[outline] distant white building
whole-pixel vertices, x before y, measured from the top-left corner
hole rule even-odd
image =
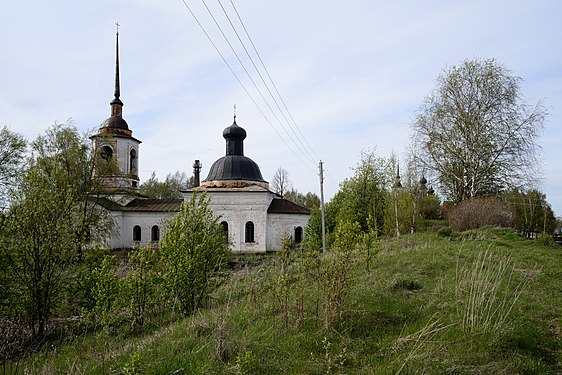
[[[296,245],[302,241],[305,227],[308,222],[309,210],[285,199],[269,190],[269,184],[263,179],[258,165],[252,160],[244,155],[243,144],[247,134],[245,130],[236,124],[236,115],[233,124],[222,131],[226,142],[226,155],[213,162],[207,177],[199,186],[184,192],[184,199],[150,199],[139,194],[139,179],[138,174],[140,141],[132,136],[132,132],[122,115],[123,104],[120,97],[118,39],[117,35],[115,89],[114,98],[111,102],[111,116],[104,121],[97,134],[91,137],[96,155],[99,161],[98,174],[104,171],[102,179],[108,193],[104,198],[98,198],[97,203],[109,211],[115,222],[114,230],[107,242],[110,248],[129,248],[136,244],[143,246],[149,242],[158,243],[165,231],[165,220],[176,214],[183,200],[189,200],[193,192],[206,192],[210,200],[210,207],[220,219],[229,239],[232,251],[250,252],[280,251],[283,238],[290,237]],[[199,182],[199,164],[197,160],[195,166],[195,180]]]

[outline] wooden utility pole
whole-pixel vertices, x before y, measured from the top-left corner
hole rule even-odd
[[[323,180],[324,180],[323,173],[323,163],[321,160],[319,163],[320,189],[321,199],[321,210],[322,242],[322,249],[325,254],[326,250],[326,246],[325,229],[325,218],[324,201]]]

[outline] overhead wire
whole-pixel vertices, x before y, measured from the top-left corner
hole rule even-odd
[[[267,69],[241,18],[232,0],[230,2],[236,14],[241,25],[245,32],[246,36],[252,45],[253,49],[269,79],[285,109],[285,111],[282,109],[273,93],[260,72],[246,46],[226,10],[222,4],[221,0],[217,0],[224,14],[227,19],[250,61],[275,104],[287,124],[312,162],[315,162],[318,158],[316,160],[309,150],[309,149],[313,151],[310,145],[305,145],[301,139],[304,139],[307,144],[305,137],[298,128],[300,135],[296,132],[285,114],[286,111],[291,119],[292,117],[287,107]],[[284,126],[281,124],[285,130]]]
[[[294,136],[286,128],[254,80],[240,57],[216,18],[206,2],[202,0],[202,2],[210,16],[250,81],[273,116],[282,128],[284,132],[300,153],[314,165],[320,158],[305,137],[287,106],[254,43],[233,1],[234,0],[230,0],[231,5],[243,30],[245,35],[249,42],[279,100],[279,102],[267,83],[247,48],[231,18],[220,0],[217,0],[224,14],[236,36],[272,100]],[[314,170],[299,155],[274,126],[234,70],[186,1],[187,0],[181,0],[187,9],[207,38],[248,96],[269,125],[299,161],[310,170]],[[338,190],[337,185],[326,168],[324,166],[325,179],[327,183],[334,191]]]
[[[260,96],[273,115],[277,121],[281,126],[290,139],[297,147],[301,153],[303,152],[293,138],[289,132],[288,132],[271,106],[264,96],[262,92],[253,79],[242,61],[218,22],[210,9],[206,4],[205,0],[201,0],[218,29],[238,61],[244,71]],[[304,162],[299,156],[299,160],[304,163]]]
[[[262,66],[274,88],[274,89],[278,96],[285,109],[292,121],[300,135],[304,140],[306,144],[312,153],[316,156],[316,161],[321,159],[318,155],[310,145],[298,126],[287,106],[276,85],[272,78],[253,41],[235,5],[234,4],[233,0],[229,0],[245,33],[252,46],[252,47]]]
[[[257,103],[226,59],[205,29],[199,20],[185,0],[182,1],[184,5],[195,20],[199,27],[207,38],[215,50],[219,55],[225,64],[233,75],[239,84],[243,89],[254,105],[262,115],[266,121],[294,155],[305,165],[303,161],[298,154],[296,154],[292,148],[281,135],[277,130],[271,123],[268,118]]]

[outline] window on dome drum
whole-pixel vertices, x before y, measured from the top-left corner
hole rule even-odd
[[[151,241],[154,242],[158,242],[160,238],[160,230],[159,226],[155,225],[154,225],[151,230]]]
[[[133,241],[141,241],[141,227],[138,225],[137,225],[133,227]]]
[[[105,145],[101,148],[100,153],[100,155],[102,159],[108,161],[112,158],[113,154],[113,150],[110,146],[106,145]]]
[[[135,149],[131,149],[130,154],[130,165],[129,172],[132,173],[136,173],[137,169],[137,154]]]
[[[303,228],[299,226],[295,228],[294,237],[294,242],[297,244],[301,243],[303,238]]]
[[[228,223],[226,221],[222,221],[220,224],[222,227],[225,233],[226,239],[228,243],[229,232],[228,227]]]
[[[248,221],[245,225],[245,242],[248,243],[253,243],[254,241],[254,223],[250,221]]]

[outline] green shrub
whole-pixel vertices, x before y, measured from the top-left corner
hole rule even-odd
[[[437,233],[439,236],[444,237],[451,237],[451,236],[453,232],[452,228],[447,226],[447,227],[440,228]]]
[[[542,245],[542,246],[549,247],[557,248],[559,246],[555,241],[552,235],[544,233],[542,234],[541,234],[536,238],[536,242]]]
[[[165,283],[174,303],[178,302],[185,316],[197,310],[210,293],[218,287],[218,272],[225,266],[228,253],[228,244],[225,237],[225,232],[212,211],[209,207],[209,201],[205,194],[198,195],[194,193],[189,201],[182,204],[178,213],[170,222],[160,245],[160,249]]]

